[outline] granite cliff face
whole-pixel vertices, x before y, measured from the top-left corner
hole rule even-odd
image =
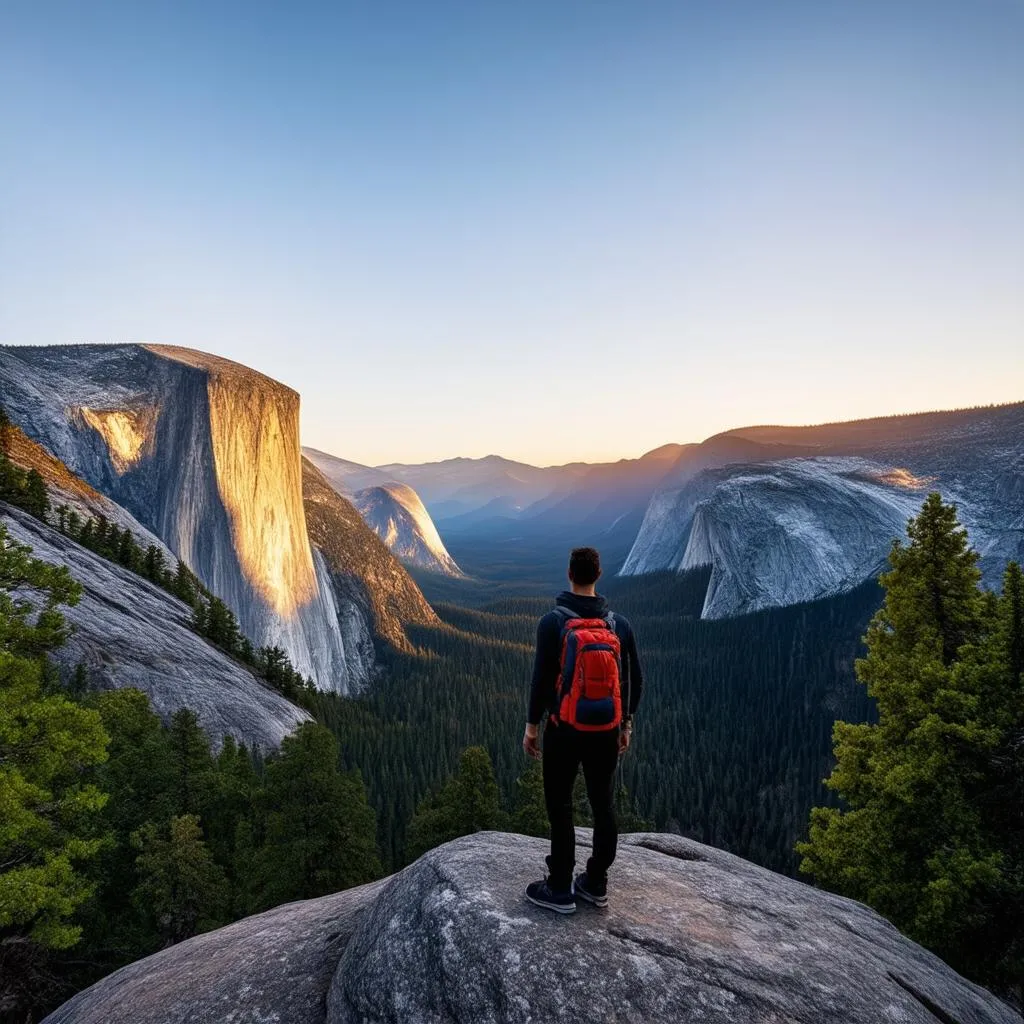
[[[244,632],[258,644],[281,645],[299,671],[312,676],[321,688],[345,692],[364,683],[367,623],[354,617],[351,608],[339,606],[328,568],[309,543],[303,501],[298,422],[299,398],[294,391],[256,372],[218,357],[173,347],[124,345],[0,348],[0,379],[4,405],[13,421],[87,483],[123,507],[158,538],[236,612]]]
[[[85,665],[92,684],[102,688],[135,687],[148,695],[155,711],[166,721],[181,707],[191,708],[215,743],[228,734],[252,747],[268,750],[278,747],[282,739],[310,716],[263,683],[244,667],[204,641],[189,627],[192,611],[186,604],[134,573],[90,551],[22,511],[0,502],[0,519],[13,539],[32,548],[34,557],[65,566],[84,589],[79,604],[61,610],[74,630],[67,642],[50,655],[68,677],[80,663]]]
[[[893,539],[904,536],[906,523],[933,489],[955,503],[977,551],[986,584],[997,588],[1007,560],[1024,558],[1024,404],[1012,406],[804,428],[751,428],[716,437],[684,455],[650,503],[622,575],[712,566],[712,577],[704,609],[704,617],[715,618],[824,597],[850,589],[882,570]]]
[[[353,503],[367,523],[397,557],[404,562],[444,575],[461,577],[463,573],[445,547],[430,516],[416,492],[406,484],[390,483],[359,490],[353,497]]]
[[[823,457],[703,471],[686,490],[691,507],[689,536],[676,567],[681,571],[711,565],[712,572],[703,610],[705,618],[719,618],[772,606],[792,604],[845,592],[882,571],[893,539],[904,534],[907,520],[918,512],[930,482],[860,459]],[[961,503],[962,517],[970,511]]]
[[[46,1019],[51,1024],[203,1024],[275,1021],[279,1024],[407,1024],[524,1024],[557,1020],[572,1024],[613,1021],[653,1024],[755,1024],[793,1022],[812,1024],[950,1024],[1021,1024],[1020,1016],[988,992],[968,982],[862,905],[830,895],[678,836],[639,834],[622,837],[606,912],[584,905],[570,918],[527,904],[522,889],[543,870],[545,842],[520,836],[480,832],[437,848],[391,879],[316,900],[291,904],[182,943],[128,966],[74,997]],[[580,830],[581,848],[590,839]]]

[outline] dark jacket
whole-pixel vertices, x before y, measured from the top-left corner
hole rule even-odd
[[[553,610],[541,618],[537,629],[536,650],[527,720],[531,724],[539,724],[544,713],[552,711],[555,705],[556,684],[560,666],[560,638],[563,618]],[[634,634],[628,620],[615,613],[615,630],[620,640],[622,666],[621,687],[624,715],[632,716],[640,702],[643,680]],[[576,595],[569,591],[563,591],[555,598],[555,604],[569,608],[583,618],[604,618],[609,612],[607,599],[600,595],[592,597]]]

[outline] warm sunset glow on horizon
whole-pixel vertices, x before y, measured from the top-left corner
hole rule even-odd
[[[859,4],[667,2],[488,5],[452,0],[425,5],[397,1],[375,6],[304,2],[280,7],[169,9],[130,3],[17,5],[0,36],[1,137],[8,159],[0,161],[0,343],[149,342],[200,349],[249,366],[299,391],[303,443],[366,465],[496,455],[537,465],[616,460],[752,424],[811,424],[1024,400],[1024,4],[993,0],[970,3],[866,0]],[[107,425],[118,445],[130,441],[121,424]]]

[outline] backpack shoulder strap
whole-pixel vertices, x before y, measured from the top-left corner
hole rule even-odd
[[[554,609],[555,613],[559,615],[563,619],[563,623],[573,619],[580,618],[579,614],[565,606],[561,605],[556,605]]]

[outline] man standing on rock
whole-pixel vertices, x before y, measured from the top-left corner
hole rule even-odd
[[[527,886],[527,898],[535,904],[564,914],[576,911],[576,895],[599,907],[607,907],[607,872],[616,855],[617,829],[614,807],[614,779],[619,757],[629,748],[633,716],[641,698],[643,680],[633,632],[628,620],[609,611],[607,600],[594,590],[601,573],[599,552],[585,546],[571,551],[568,572],[571,589],[557,595],[555,609],[542,617],[538,625],[534,668],[523,747],[527,754],[540,760],[539,726],[544,713],[548,715],[543,744],[543,774],[545,798],[551,831],[551,852],[547,859],[549,877]],[[585,871],[573,879],[575,840],[572,799],[575,780],[581,765],[594,820],[592,853]]]

